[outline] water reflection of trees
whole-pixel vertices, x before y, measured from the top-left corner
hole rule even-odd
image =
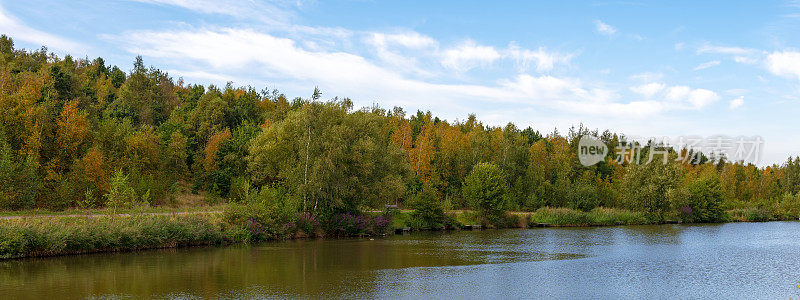
[[[663,225],[584,228],[554,228],[523,230],[495,230],[476,232],[426,233],[375,239],[305,240],[269,243],[253,246],[147,251],[135,253],[100,254],[0,262],[0,295],[8,299],[29,298],[80,298],[91,295],[121,294],[142,297],[179,296],[217,297],[258,296],[338,296],[343,297],[380,295],[381,285],[386,284],[387,274],[394,274],[398,280],[420,278],[425,273],[413,267],[458,266],[542,260],[554,260],[609,255],[623,261],[633,257],[644,259],[655,254],[653,250],[660,249],[659,255],[675,256],[680,249],[660,245],[677,245],[681,247],[720,234],[721,226],[668,226]],[[552,272],[559,273],[546,267],[543,272]]]
[[[441,245],[433,239],[418,238],[405,241],[401,239],[383,240],[316,240],[269,243],[251,247],[203,248],[64,257],[4,262],[0,264],[0,292],[11,298],[69,298],[90,295],[120,294],[138,296],[188,295],[206,297],[235,294],[240,291],[263,293],[270,295],[337,295],[354,294],[369,295],[375,283],[375,270],[412,267],[473,264],[480,262]]]

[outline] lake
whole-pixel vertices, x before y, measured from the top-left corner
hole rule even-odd
[[[800,222],[770,222],[703,225],[670,225],[575,228],[550,228],[417,233],[379,238],[294,240],[245,246],[207,247],[16,260],[0,262],[0,299],[130,298],[289,298],[306,297],[370,298],[380,297],[427,298],[459,297],[470,298],[740,298],[778,299],[800,298]]]

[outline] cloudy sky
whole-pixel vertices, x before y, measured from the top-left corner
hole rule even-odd
[[[765,141],[762,164],[781,163],[788,155],[800,155],[800,121],[800,32],[800,2],[784,1],[735,4],[730,1],[672,1],[668,3],[642,1],[547,3],[494,1],[482,4],[463,1],[272,1],[236,0],[219,3],[211,0],[67,1],[0,1],[0,32],[13,36],[18,47],[35,48],[45,45],[56,54],[92,58],[100,56],[125,70],[131,69],[134,55],[143,55],[146,64],[155,66],[187,82],[222,85],[231,80],[236,85],[276,88],[290,96],[308,97],[317,85],[325,97],[349,97],[359,106],[377,104],[383,107],[403,106],[407,111],[428,110],[448,120],[464,119],[471,112],[490,125],[502,125],[510,121],[522,127],[531,126],[545,133],[582,123],[592,128],[607,129],[641,137],[695,135],[762,136]]]

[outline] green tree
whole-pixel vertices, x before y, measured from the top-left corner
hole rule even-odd
[[[234,178],[247,174],[247,159],[249,152],[249,145],[253,138],[261,132],[261,128],[251,123],[245,123],[238,127],[232,134],[231,138],[224,140],[219,146],[215,154],[215,160],[216,168],[209,175],[210,183],[218,187],[222,196],[227,196],[231,188]]]
[[[398,200],[406,191],[402,180],[405,168],[402,152],[382,130],[387,120],[385,116],[363,111],[348,114],[346,106],[338,102],[321,103],[311,102],[292,112],[283,120],[272,125],[257,136],[250,147],[249,170],[252,175],[252,183],[257,186],[280,182],[301,200],[301,206],[304,211],[326,213],[341,211],[357,212],[364,205],[376,206]]]
[[[724,200],[722,189],[719,177],[715,174],[702,175],[682,188],[682,192],[675,192],[683,196],[679,199],[673,200],[681,214],[682,219],[687,222],[695,223],[708,222],[716,222],[723,221],[725,214],[721,206]]]
[[[585,171],[578,180],[572,183],[570,188],[566,191],[568,205],[571,208],[584,211],[589,211],[595,208],[598,204],[598,189],[595,184],[597,181],[593,172]]]
[[[0,208],[13,210],[31,208],[36,204],[36,200],[42,189],[42,180],[39,176],[37,169],[37,162],[31,157],[16,157],[10,147],[4,140],[0,139]]]
[[[443,206],[437,191],[430,183],[424,183],[422,189],[413,196],[413,206],[415,210],[412,214],[412,220],[422,229],[437,229],[442,227],[445,225],[446,217]]]
[[[112,178],[109,192],[105,195],[106,201],[106,205],[116,210],[120,208],[132,207],[137,201],[137,194],[133,187],[130,185],[128,176],[124,174],[121,170],[118,170]]]
[[[626,173],[623,179],[623,191],[628,208],[646,213],[651,217],[657,220],[663,220],[665,214],[671,206],[669,194],[679,187],[679,184],[682,177],[680,167],[672,163],[663,164],[659,162],[653,162],[645,165],[630,164]]]
[[[465,179],[462,190],[464,198],[466,199],[472,208],[477,210],[492,223],[497,224],[502,218],[504,212],[503,209],[504,200],[507,189],[504,175],[499,167],[494,164],[484,162],[476,164]]]
[[[187,150],[187,145],[188,141],[184,135],[177,131],[174,131],[170,136],[170,137],[166,144],[165,150],[163,151],[162,168],[168,175],[174,179],[182,178],[187,174],[188,170],[186,162],[188,157]]]
[[[107,114],[112,117],[123,118],[128,117],[138,124],[157,125],[166,120],[169,116],[171,112],[178,104],[177,98],[174,92],[174,84],[167,74],[153,68],[149,69],[145,68],[141,56],[137,56],[134,63],[134,67],[127,79],[119,88],[119,96],[109,107]],[[113,76],[119,76],[116,72]]]

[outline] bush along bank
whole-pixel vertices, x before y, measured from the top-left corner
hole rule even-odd
[[[658,218],[639,212],[623,209],[598,207],[588,211],[583,211],[567,208],[559,208],[543,207],[531,213],[509,213],[508,218],[512,221],[508,221],[508,227],[524,228],[529,227],[546,227],[550,226],[561,227],[632,225],[664,224],[675,223],[691,224],[708,223],[744,222],[789,221],[798,221],[798,214],[785,213],[775,210],[753,207],[727,210],[722,212],[713,219],[700,221],[689,210],[679,213]]]
[[[0,259],[102,252],[122,251],[146,249],[182,247],[187,246],[221,244],[231,239],[223,226],[219,226],[218,216],[206,215],[176,216],[148,216],[82,218],[72,217],[56,217],[28,218],[0,221]]]
[[[36,217],[0,220],[0,259],[134,250],[242,243],[255,243],[264,241],[308,237],[342,237],[386,235],[404,229],[416,231],[458,229],[470,225],[479,225],[483,228],[507,228],[595,226],[657,224],[665,223],[664,218],[657,222],[642,213],[622,209],[600,208],[584,211],[567,208],[543,207],[531,213],[506,213],[501,216],[488,217],[478,211],[459,211],[447,213],[425,213],[394,210],[380,213],[372,212],[359,214],[349,213],[334,213],[326,217],[293,211],[290,207],[283,207],[276,202],[255,202],[228,204],[223,213],[210,213],[190,215],[149,215],[78,217]],[[723,215],[724,221],[798,220],[796,216],[789,214],[777,215],[767,209],[732,209]]]
[[[286,218],[260,210],[248,210],[248,205],[232,205],[223,212],[192,215],[154,215],[75,217],[40,217],[0,220],[0,259],[21,258],[104,252],[129,251],[149,249],[260,242],[264,241],[308,237],[336,237],[385,235],[392,232],[392,215],[359,215],[347,213],[334,214],[323,222],[318,221],[316,216],[305,214],[296,214]]]
[[[582,226],[640,225],[664,223],[664,222],[655,221],[641,213],[623,209],[605,208],[599,207],[586,212],[569,208],[559,208],[543,207],[533,212],[506,212],[492,216],[487,216],[478,211],[455,211],[439,215],[427,215],[432,220],[426,220],[426,215],[414,212],[400,212],[392,213],[394,229],[406,228],[413,231],[422,230],[443,230],[465,228],[470,228],[474,225],[480,225],[480,228],[526,228],[544,226],[575,227]]]

